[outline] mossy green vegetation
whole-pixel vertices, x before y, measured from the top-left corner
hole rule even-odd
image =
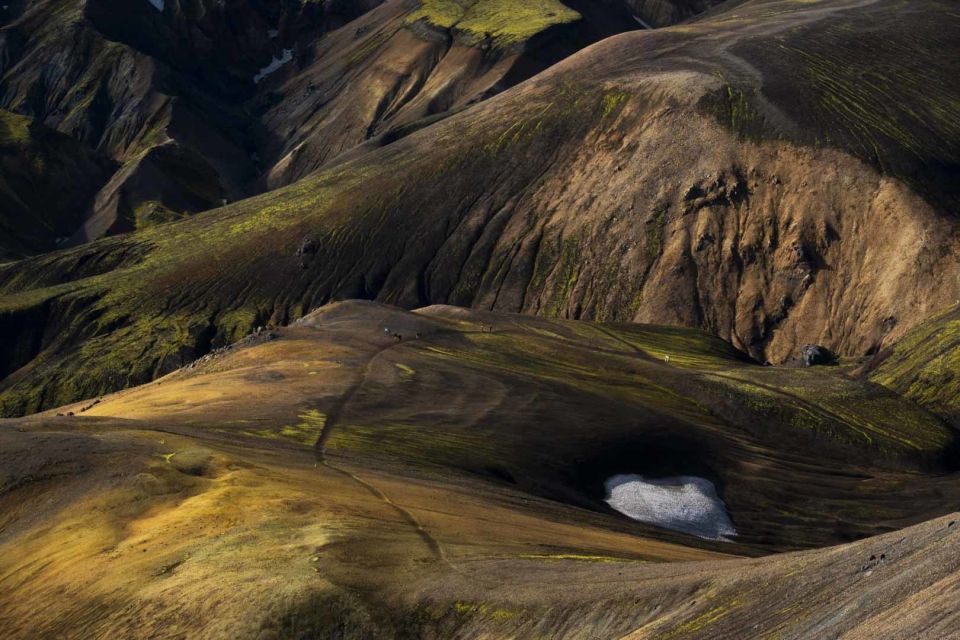
[[[267,428],[245,431],[249,435],[271,439],[287,439],[308,446],[313,446],[319,438],[326,423],[326,414],[317,410],[309,410],[299,414],[299,422],[292,425],[284,425],[277,428]]]
[[[0,110],[0,146],[20,146],[28,142],[30,138],[30,129],[31,119],[6,111]]]
[[[654,209],[650,218],[646,224],[646,240],[645,247],[648,260],[653,261],[658,258],[662,250],[663,235],[666,216],[669,210],[669,203],[659,203]]]
[[[524,559],[583,562],[605,564],[611,564],[637,562],[642,562],[642,560],[629,559],[609,556],[571,553],[557,553],[555,554],[522,554],[518,557]]]
[[[421,20],[437,28],[454,30],[458,35],[471,43],[489,42],[496,47],[504,48],[517,45],[554,26],[575,22],[581,19],[580,14],[556,0],[421,0],[421,6],[408,17],[408,24]]]
[[[454,611],[460,615],[480,616],[488,618],[494,621],[507,621],[513,619],[518,615],[516,611],[499,607],[486,603],[481,603],[462,601],[458,601],[454,603]]]
[[[182,212],[176,212],[164,206],[162,202],[155,200],[149,200],[138,205],[134,211],[134,223],[136,228],[140,229],[155,225],[180,219],[187,215]]]
[[[737,87],[727,84],[719,89],[705,94],[697,104],[700,109],[712,115],[720,122],[737,133],[740,138],[744,139],[757,140],[776,135],[773,131],[767,129],[766,124],[761,114],[757,109],[754,101],[759,97],[757,88],[745,88]]]
[[[612,91],[603,95],[602,116],[606,118],[613,115],[623,107],[630,98],[630,94],[623,91]]]
[[[746,408],[763,420],[781,420],[798,430],[808,430],[848,444],[892,453],[913,451],[932,460],[952,446],[953,435],[940,419],[878,386],[867,385],[840,375],[826,374],[815,369],[745,370],[721,372],[711,377],[742,397]]]
[[[671,366],[704,371],[725,370],[737,364],[751,364],[750,360],[728,342],[699,330],[681,327],[646,325],[604,325],[604,329],[615,337],[619,341],[655,360],[662,361],[668,358]]]
[[[689,637],[701,634],[708,628],[722,619],[744,604],[744,600],[734,599],[727,602],[715,606],[675,627],[668,632],[659,636],[665,640],[670,640],[681,637]]]
[[[563,238],[559,259],[553,269],[553,280],[557,283],[553,291],[553,296],[547,311],[548,317],[557,317],[561,316],[563,306],[567,301],[570,294],[576,285],[581,265],[580,246],[578,238],[574,237]]]
[[[960,84],[943,80],[960,75],[960,48],[954,34],[960,26],[960,15],[949,0],[930,0],[908,7],[901,3],[877,3],[790,30],[773,38],[753,38],[734,45],[730,50],[757,70],[763,81],[747,79],[739,68],[726,68],[721,58],[718,73],[728,85],[702,99],[700,107],[743,136],[754,139],[765,138],[787,139],[800,144],[836,148],[849,152],[884,173],[904,181],[938,207],[955,214],[960,210],[960,188],[956,170],[960,163]],[[765,108],[767,102],[782,113]],[[781,113],[793,122],[782,122]]]
[[[960,312],[956,307],[918,326],[889,348],[878,354],[867,375],[871,380],[911,399],[920,405],[937,413],[954,419],[960,417]]]

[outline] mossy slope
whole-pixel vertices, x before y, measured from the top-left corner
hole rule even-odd
[[[755,77],[745,73],[742,65],[719,69],[719,73],[731,86],[704,100],[705,109],[716,114],[722,122],[748,137],[782,139],[805,145],[836,148],[852,153],[884,173],[904,181],[950,215],[960,214],[960,85],[945,79],[959,73],[956,60],[960,60],[960,18],[950,0],[932,0],[912,3],[875,2],[838,12],[826,20],[798,26],[772,38],[748,38],[730,47],[729,52],[747,62]],[[770,2],[770,14],[795,10],[786,3]],[[750,4],[733,10],[749,14]],[[771,102],[780,112],[765,108]]]
[[[920,325],[894,344],[883,350],[865,367],[865,374],[869,379],[909,398],[930,410],[947,417],[955,423],[960,425],[960,311],[953,308]]]
[[[518,45],[551,27],[574,22],[581,19],[581,15],[557,0],[537,0],[526,2],[515,0],[423,0],[420,8],[408,17],[409,24],[421,20],[435,27],[452,30],[469,43],[491,42],[494,47],[504,48]]]
[[[413,313],[364,301],[349,301],[323,307],[265,341],[255,337],[154,384],[64,408],[88,419],[110,417],[205,430],[211,436],[314,451],[324,461],[361,460],[372,468],[413,467],[430,476],[474,478],[605,514],[604,480],[621,472],[655,476],[694,475],[710,478],[719,487],[739,533],[737,541],[755,550],[827,544],[882,531],[943,512],[941,491],[953,492],[935,477],[957,466],[952,456],[958,436],[943,421],[880,386],[847,378],[837,369],[782,369],[759,366],[721,340],[693,329],[553,320],[434,306]]]

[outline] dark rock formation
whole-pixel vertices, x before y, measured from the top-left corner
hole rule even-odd
[[[800,353],[800,358],[803,365],[808,367],[822,365],[830,365],[836,363],[836,358],[830,350],[820,345],[808,344],[802,347]]]

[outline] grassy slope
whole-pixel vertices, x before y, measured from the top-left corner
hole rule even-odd
[[[59,410],[72,416],[42,415],[0,423],[0,623],[9,638],[68,635],[126,637],[215,634],[233,637],[578,638],[592,635],[644,638],[739,637],[744,631],[789,639],[868,631],[875,638],[948,634],[956,623],[951,604],[959,560],[956,531],[949,518],[828,550],[746,559],[720,555],[833,542],[906,524],[940,510],[956,495],[955,476],[931,477],[909,460],[916,450],[902,436],[935,450],[946,432],[934,418],[868,383],[847,380],[833,370],[819,370],[820,386],[803,395],[808,371],[778,371],[752,364],[722,341],[695,330],[561,321],[433,307],[414,314],[367,302],[327,307],[268,341],[263,336],[153,384]],[[605,508],[595,490],[606,474],[624,471],[647,473],[704,472],[715,480],[741,534],[740,544],[699,541],[628,521]],[[734,382],[745,378],[760,386],[787,411],[802,410],[834,425],[820,432],[752,407],[758,392]],[[859,439],[866,421],[885,436],[851,449],[842,434]],[[318,464],[312,444],[324,428],[332,428],[323,462]],[[896,410],[877,413],[869,407],[878,396]],[[381,330],[384,325],[406,336],[399,344]],[[844,391],[842,400],[822,394],[830,386]],[[809,440],[801,447],[790,444],[798,434]]]
[[[879,353],[867,369],[869,379],[904,395],[930,410],[956,421],[960,419],[960,338],[960,312],[955,308],[949,310],[912,330],[908,335],[889,348]]]
[[[311,449],[321,436],[328,457],[363,458],[375,466],[403,463],[446,477],[464,475],[502,482],[524,492],[602,511],[602,481],[617,473],[708,476],[720,486],[744,543],[762,549],[826,544],[885,530],[940,511],[927,474],[951,468],[955,434],[936,418],[879,386],[846,378],[836,370],[777,370],[753,364],[724,342],[696,330],[548,320],[435,306],[414,314],[371,303],[350,302],[324,308],[304,320],[305,325],[279,330],[280,339],[234,351],[144,387],[59,409],[84,416],[133,419],[148,424],[202,428],[229,439],[274,441]],[[392,332],[406,337],[395,343]]]
[[[468,42],[482,42],[489,39],[495,47],[504,48],[519,44],[553,26],[575,22],[581,18],[580,14],[556,0],[538,0],[531,2],[512,0],[423,0],[420,8],[408,17],[408,24],[422,20],[435,27],[453,30]]]
[[[442,481],[346,461],[318,467],[299,450],[265,442],[238,447],[203,434],[138,429],[123,420],[48,420],[0,427],[0,460],[10,473],[0,492],[0,625],[11,640],[60,635],[147,638],[163,635],[296,638],[333,636],[353,640],[373,638],[581,638],[589,636],[682,639],[743,636],[743,632],[789,640],[816,637],[950,637],[957,623],[953,599],[960,567],[955,516],[841,547],[753,559],[733,558],[617,530],[612,520],[464,478]]]

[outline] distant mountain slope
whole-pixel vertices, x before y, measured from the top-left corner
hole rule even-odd
[[[284,188],[182,222],[0,268],[2,323],[13,345],[2,385],[4,412],[17,414],[149,380],[268,321],[283,324],[334,298],[373,298],[410,307],[441,303],[563,317],[676,324],[705,328],[761,360],[785,361],[804,343],[822,343],[843,355],[865,355],[889,343],[960,296],[960,258],[956,219],[944,204],[952,197],[950,173],[931,174],[920,195],[889,161],[899,157],[898,146],[877,146],[878,165],[838,137],[834,147],[802,142],[855,126],[872,135],[895,115],[924,146],[927,162],[950,167],[953,141],[952,118],[915,118],[909,113],[931,107],[950,113],[960,58],[927,50],[927,71],[940,93],[905,92],[880,122],[866,116],[861,126],[828,102],[812,102],[804,120],[795,119],[762,82],[742,105],[735,96],[781,42],[807,48],[807,55],[847,55],[847,41],[793,37],[818,25],[841,24],[850,32],[897,37],[935,21],[948,33],[960,30],[956,15],[935,0],[909,4],[855,0],[803,3],[755,0],[697,22],[611,37],[520,85],[378,149],[357,155]],[[879,91],[893,95],[914,61],[907,55],[891,55]],[[780,127],[783,135],[749,135],[729,115],[754,114],[748,122]]]
[[[175,39],[173,2],[164,14],[146,0],[118,3],[69,0],[46,0],[27,5],[22,13],[0,30],[0,47],[3,62],[0,68],[0,103],[9,110],[29,116],[78,140],[90,148],[113,159],[120,168],[96,199],[89,221],[71,234],[73,244],[119,231],[132,230],[136,225],[136,211],[144,202],[157,201],[181,214],[219,206],[224,199],[245,196],[245,182],[250,179],[251,121],[216,97],[232,88],[228,77],[215,82],[203,77],[203,68],[174,68],[175,59],[157,58],[129,44],[145,34],[160,33],[169,45],[175,41],[189,60],[203,60],[189,38]],[[185,195],[179,188],[170,157],[187,158],[200,185]],[[236,64],[256,69],[257,49]],[[245,43],[225,40],[217,44],[222,50],[243,49]],[[269,57],[265,43],[258,52]],[[258,24],[245,15],[252,29]],[[150,51],[149,41],[139,44]],[[203,34],[194,32],[195,38],[203,40]],[[265,25],[262,40],[267,42]]]
[[[603,36],[636,26],[625,11],[593,7],[583,15],[554,0],[537,4],[481,0],[451,14],[458,3],[367,0],[361,2],[327,3],[293,0],[265,3],[252,0],[154,2],[142,0],[118,3],[101,0],[43,0],[35,3],[6,5],[0,15],[0,106],[64,132],[117,164],[116,172],[102,187],[89,211],[76,211],[88,217],[69,233],[71,245],[209,209],[294,180],[373,136],[392,130],[393,139],[403,132],[398,127],[492,95]],[[550,29],[565,25],[571,28],[554,34]]]
[[[388,2],[311,46],[300,69],[283,81],[269,81],[269,88],[258,98],[256,108],[273,137],[264,152],[266,185],[274,189],[303,177],[372,137],[376,145],[388,143],[433,121],[504,90],[595,41],[615,33],[639,27],[617,2],[595,3],[569,2],[570,7],[557,0],[522,2],[511,0],[480,0],[472,1],[425,0],[420,6],[409,2]]]
[[[55,249],[74,232],[92,206],[95,193],[109,175],[109,163],[84,147],[77,141],[24,117],[0,110],[0,262]]]

